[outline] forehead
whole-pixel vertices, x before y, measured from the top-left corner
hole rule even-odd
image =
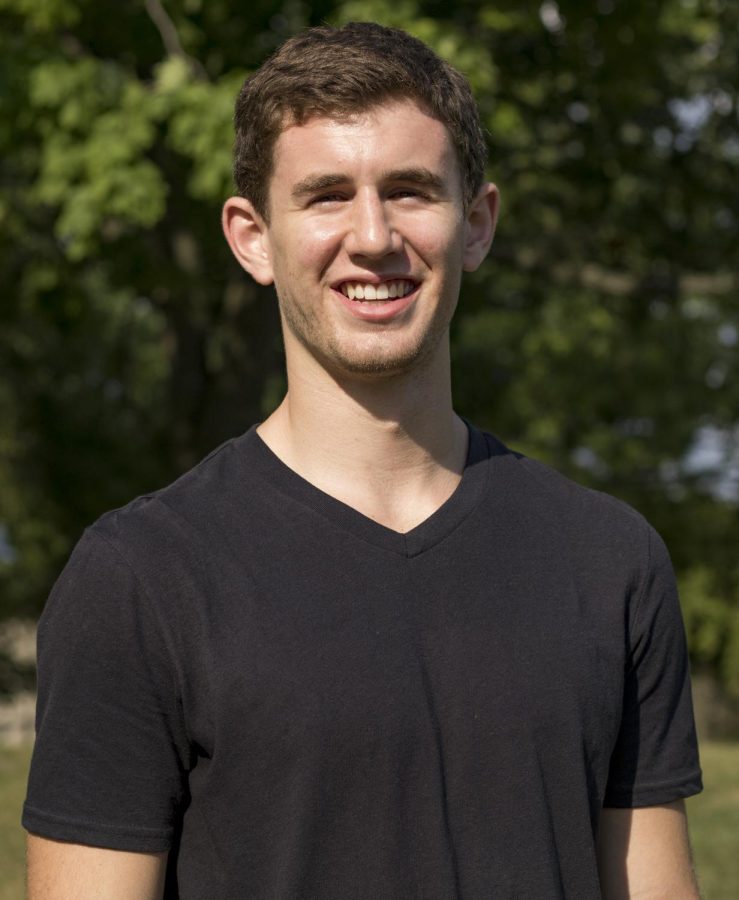
[[[438,173],[448,180],[461,179],[455,151],[448,129],[442,122],[426,113],[414,101],[402,100],[379,105],[361,113],[337,117],[314,117],[300,124],[288,124],[280,133],[275,144],[273,159],[273,188],[282,182],[300,179],[310,173],[343,172],[359,177],[411,166],[422,166]]]

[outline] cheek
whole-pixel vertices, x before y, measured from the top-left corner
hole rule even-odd
[[[341,236],[338,230],[323,222],[314,222],[309,224],[297,234],[287,241],[282,240],[277,247],[277,253],[283,264],[283,270],[292,272],[297,278],[304,278],[309,274],[320,275],[335,256],[341,244]]]
[[[463,243],[461,222],[448,216],[428,217],[425,221],[398,222],[398,227],[403,230],[408,244],[414,249],[416,253],[430,265],[437,266],[441,263],[446,266],[453,265],[458,261],[461,266],[461,254]]]
[[[310,265],[314,266],[319,265],[334,256],[341,244],[341,235],[338,229],[324,223],[317,223],[311,227],[309,233],[304,236],[301,242],[299,252],[303,265]]]

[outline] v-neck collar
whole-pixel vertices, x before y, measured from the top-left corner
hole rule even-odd
[[[338,527],[365,541],[395,554],[406,557],[417,556],[444,539],[462,523],[483,498],[487,489],[491,450],[485,435],[466,422],[469,435],[467,460],[461,480],[452,494],[438,509],[422,522],[406,533],[401,533],[379,523],[313,485],[285,464],[267,445],[257,433],[255,425],[236,443],[242,443],[245,458],[249,460],[250,474],[267,480],[279,491],[312,510]]]

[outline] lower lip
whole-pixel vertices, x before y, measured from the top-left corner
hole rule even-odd
[[[356,318],[370,322],[384,322],[391,321],[411,305],[416,299],[419,290],[417,286],[412,292],[400,298],[374,301],[351,300],[340,291],[334,289],[333,292],[346,309]]]

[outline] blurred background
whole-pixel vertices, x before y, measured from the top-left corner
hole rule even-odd
[[[242,80],[285,38],[307,25],[369,19],[401,27],[423,39],[470,77],[491,141],[489,175],[502,191],[502,214],[491,258],[465,285],[453,335],[456,409],[517,449],[553,465],[579,481],[622,498],[644,513],[665,537],[678,574],[692,662],[707,789],[695,802],[694,841],[706,898],[739,897],[739,743],[739,648],[739,4],[733,0],[490,0],[357,0],[350,2],[187,0],[0,0],[0,744],[0,866],[16,873],[23,841],[17,818],[33,725],[33,624],[80,531],[102,512],[170,481],[221,442],[264,417],[280,399],[285,381],[274,294],[252,283],[232,259],[219,230],[220,205],[231,192],[232,105]],[[0,889],[0,898],[23,896],[17,880]]]

